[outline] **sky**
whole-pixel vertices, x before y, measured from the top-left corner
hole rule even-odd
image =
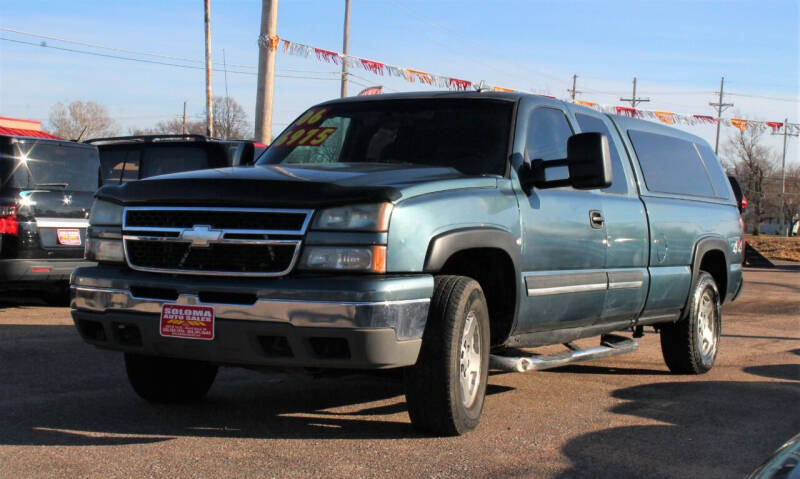
[[[578,98],[610,105],[631,94],[632,77],[638,77],[637,96],[651,99],[642,108],[693,114],[715,114],[709,102],[715,101],[721,77],[725,76],[726,101],[735,105],[722,116],[800,123],[800,1],[770,1],[595,1],[351,0],[350,54],[437,74],[566,98],[573,74],[577,75]],[[205,95],[203,1],[155,1],[73,0],[69,2],[0,0],[0,28],[143,53],[152,53],[191,60],[170,60],[0,31],[0,116],[46,121],[53,103],[87,99],[106,105],[123,132],[180,116],[186,100],[190,117],[202,119]],[[213,83],[214,95],[228,94],[243,105],[252,120],[254,114],[261,5],[259,0],[211,0]],[[275,134],[310,105],[339,96],[339,67],[312,59],[277,53],[274,117]],[[289,40],[335,51],[342,50],[344,0],[279,0],[278,35]],[[382,85],[386,91],[432,90],[429,86],[371,74],[361,69],[352,72],[350,94],[367,86]],[[787,163],[800,164],[800,138],[788,139]],[[162,65],[59,50],[54,47],[182,65]],[[682,127],[714,144],[715,128],[708,126]],[[766,138],[778,156],[782,151],[782,137]],[[723,127],[721,143],[737,129]]]

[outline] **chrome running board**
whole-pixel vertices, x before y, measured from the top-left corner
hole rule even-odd
[[[563,366],[574,363],[602,358],[636,351],[639,343],[635,340],[615,335],[602,335],[601,340],[601,346],[585,349],[577,349],[570,343],[564,344],[570,351],[546,356],[535,355],[529,356],[511,357],[496,355],[490,355],[489,364],[490,369],[517,372],[525,372],[535,370],[544,370]]]

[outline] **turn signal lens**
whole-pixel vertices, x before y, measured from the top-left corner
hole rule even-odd
[[[356,271],[382,273],[386,272],[386,246],[346,247],[309,246],[304,249],[299,268],[307,270],[334,271]]]

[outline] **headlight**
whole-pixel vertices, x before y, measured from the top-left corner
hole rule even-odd
[[[95,200],[92,206],[89,219],[91,225],[122,225],[122,215],[123,209],[121,205],[101,200]]]
[[[115,262],[120,263],[124,262],[124,258],[122,241],[118,239],[101,239],[93,237],[87,237],[86,242],[84,255],[85,259],[100,262]]]
[[[338,271],[357,271],[377,273],[384,273],[386,269],[386,246],[345,247],[313,246],[308,246],[304,249],[299,268],[309,270]]]
[[[393,205],[389,203],[374,204],[340,207],[322,210],[316,216],[312,227],[315,229],[336,230],[384,231],[388,231],[389,221]]]

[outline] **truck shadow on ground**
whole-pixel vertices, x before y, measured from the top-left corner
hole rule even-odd
[[[742,477],[756,467],[777,447],[800,430],[800,417],[795,413],[800,395],[800,382],[760,382],[708,381],[703,382],[666,382],[631,387],[615,391],[612,396],[626,401],[612,409],[614,413],[656,420],[665,424],[615,427],[583,435],[569,441],[562,449],[573,466],[558,477]],[[651,464],[659,464],[655,470]]]
[[[394,372],[324,378],[312,378],[282,373],[263,373],[235,368],[223,368],[205,401],[184,405],[152,405],[138,398],[126,382],[122,354],[94,349],[82,343],[71,326],[0,326],[0,338],[5,346],[0,349],[0,384],[9,387],[0,391],[0,445],[69,445],[74,446],[138,444],[165,441],[178,437],[285,438],[376,438],[423,437],[412,428],[406,410],[401,373]],[[513,388],[495,385],[489,387],[487,394],[498,394]]]

